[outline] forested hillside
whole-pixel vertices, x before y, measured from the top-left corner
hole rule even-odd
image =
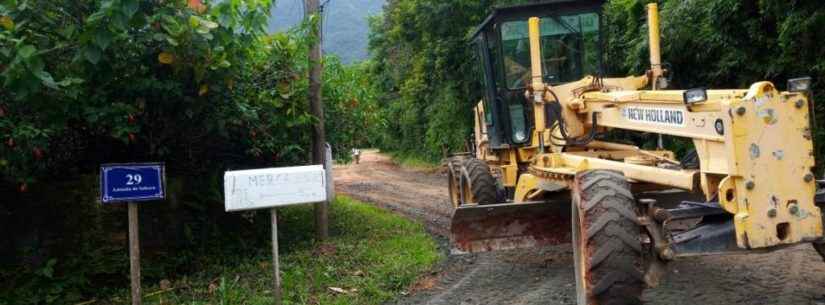
[[[491,6],[535,1],[458,0],[449,2],[434,0],[390,0],[382,16],[371,22],[370,47],[374,62],[372,73],[381,89],[384,114],[389,124],[382,140],[386,148],[429,158],[434,161],[440,157],[444,146],[456,150],[461,149],[462,141],[471,131],[471,107],[479,98],[478,88],[474,81],[473,64],[465,37],[490,11]],[[822,96],[825,74],[825,49],[818,44],[825,39],[825,9],[819,1],[746,0],[665,0],[660,2],[662,25],[663,59],[673,67],[675,88],[707,87],[714,88],[745,88],[755,81],[770,80],[784,89],[786,79],[805,75],[814,77],[815,96]],[[644,6],[648,0],[612,0],[605,8],[606,53],[604,60],[608,77],[643,73],[648,65],[646,24]],[[821,131],[817,135],[820,144],[824,139]],[[823,157],[823,150],[819,144],[818,155]],[[819,102],[819,114],[825,109]]]
[[[351,63],[367,59],[368,31],[369,33],[368,17],[379,14],[385,0],[328,0],[321,0],[326,3],[324,26],[325,40],[323,44],[324,52],[338,56],[343,63]],[[302,22],[304,0],[280,0],[275,3],[269,23],[269,31],[284,31]]]

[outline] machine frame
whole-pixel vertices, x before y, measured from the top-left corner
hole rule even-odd
[[[625,225],[638,226],[641,233],[625,244],[639,243],[645,266],[645,283],[656,286],[667,261],[688,256],[765,252],[801,243],[813,243],[820,253],[825,253],[822,212],[825,196],[815,196],[818,188],[814,173],[812,101],[810,90],[779,91],[771,81],[756,82],[747,89],[704,90],[664,90],[668,85],[660,54],[658,5],[647,5],[651,69],[644,75],[619,78],[584,76],[577,81],[552,85],[544,82],[539,16],[600,8],[602,0],[558,0],[543,4],[496,9],[472,35],[484,66],[485,97],[474,109],[475,126],[473,152],[448,159],[451,200],[455,208],[452,227],[455,252],[472,252],[535,246],[564,242],[572,237],[558,229],[571,224],[563,215],[572,209],[572,236],[577,258],[579,304],[598,304],[598,297],[582,278],[588,278],[585,259],[593,259],[588,245],[578,245],[595,223],[603,225],[612,217],[588,219],[591,207],[603,204],[587,192],[589,187],[602,184],[599,195],[617,202],[632,200],[625,209],[632,210],[633,218],[624,213]],[[506,109],[501,103],[511,103],[514,95],[499,88],[493,63],[487,38],[498,33],[498,23],[529,17],[530,81],[520,96],[529,112],[529,141],[515,144],[505,129],[509,128]],[[596,139],[595,135],[615,129],[687,138],[693,142],[698,167],[690,167],[675,159],[675,153],[664,149],[646,150],[637,146]],[[474,182],[485,170],[498,181],[495,200],[476,191],[491,182]]]

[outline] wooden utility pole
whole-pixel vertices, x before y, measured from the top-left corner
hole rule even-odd
[[[324,115],[321,91],[322,87],[322,52],[321,47],[323,39],[323,13],[319,1],[321,0],[306,0],[305,5],[305,11],[308,16],[314,16],[318,20],[313,24],[311,32],[317,38],[309,50],[309,62],[310,66],[309,79],[309,98],[311,113],[319,120],[313,128],[312,147],[312,158],[313,164],[323,165],[325,156],[325,144]],[[328,236],[328,201],[315,203],[316,238],[320,241],[326,240]]]

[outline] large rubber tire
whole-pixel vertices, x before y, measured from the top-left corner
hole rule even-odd
[[[820,254],[823,259],[824,262],[825,260],[825,242],[820,242],[822,243],[814,243],[812,244],[816,251]],[[825,205],[817,205],[820,209],[821,213],[823,213],[822,218],[824,224],[825,222]]]
[[[493,204],[497,203],[496,183],[487,164],[481,160],[472,158],[465,161],[462,166],[462,187],[464,195],[462,199],[464,199],[464,203],[476,203],[480,205]]]
[[[822,243],[813,243],[814,249],[816,249],[816,252],[819,252],[819,256],[821,256],[823,261],[825,261],[825,242],[820,242]],[[816,204],[819,209],[820,213],[822,213],[822,223],[825,223],[825,204]],[[817,197],[819,197],[823,191],[823,186],[818,182],[817,181],[816,188]]]
[[[620,172],[601,170],[593,170],[577,174],[572,192],[573,206],[572,211],[573,237],[578,305],[616,305],[641,304],[641,295],[644,288],[641,236],[642,229],[638,223],[635,201],[625,178]]]
[[[460,200],[461,200],[461,190],[460,186],[461,180],[458,175],[457,177],[451,169],[448,172],[448,190],[451,204],[454,208],[458,208],[462,204]]]

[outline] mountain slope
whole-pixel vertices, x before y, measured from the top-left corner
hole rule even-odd
[[[356,62],[367,58],[368,17],[379,14],[385,1],[381,0],[328,0],[321,0],[321,3],[327,2],[325,10],[324,39],[323,48],[324,52],[338,55],[346,63]],[[279,0],[273,10],[269,25],[270,31],[284,31],[297,24],[302,20],[304,11],[303,0]]]

